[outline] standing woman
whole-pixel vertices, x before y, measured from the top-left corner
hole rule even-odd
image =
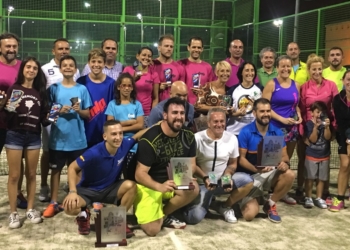
[[[340,159],[340,165],[337,182],[338,184],[338,191],[337,196],[333,198],[332,203],[329,210],[333,212],[338,212],[344,208],[345,193],[348,186],[348,182],[350,173],[350,143],[348,138],[350,130],[350,70],[347,70],[344,75],[343,78],[344,89],[336,96],[334,98],[333,102],[333,106],[337,128],[336,131],[336,138],[339,146],[338,148],[338,152]]]
[[[272,116],[271,123],[275,126],[281,129],[284,134],[287,147],[287,152],[290,160],[291,159],[295,148],[298,136],[298,126],[302,121],[302,119],[298,105],[299,101],[299,93],[300,85],[293,80],[289,78],[292,68],[292,62],[290,57],[285,55],[279,57],[276,61],[277,77],[269,81],[266,85],[263,91],[262,97],[271,101],[271,114]],[[295,205],[296,201],[292,198],[286,195],[282,200],[291,205]]]
[[[17,197],[17,186],[21,171],[20,172],[22,156],[23,154],[25,161],[25,174],[27,181],[27,191],[28,205],[26,213],[26,217],[33,223],[39,223],[42,221],[40,213],[34,209],[34,202],[36,186],[36,170],[38,162],[41,145],[41,124],[44,123],[48,113],[48,101],[46,91],[46,80],[42,71],[40,63],[33,57],[27,57],[21,64],[16,82],[7,90],[7,100],[10,99],[12,93],[22,93],[20,100],[16,106],[15,112],[7,112],[7,118],[8,128],[5,145],[7,155],[7,159],[9,167],[8,186],[8,193],[11,212],[9,219],[9,228],[19,228],[21,225],[16,207]],[[9,101],[6,107],[9,108]]]
[[[125,67],[124,72],[134,76],[136,88],[136,98],[142,105],[143,111],[145,115],[145,124],[147,124],[147,119],[150,113],[151,109],[157,105],[159,101],[159,85],[160,81],[159,78],[158,73],[150,69],[150,65],[152,61],[153,51],[148,47],[143,47],[137,52],[136,58],[138,63],[135,67],[129,66]]]

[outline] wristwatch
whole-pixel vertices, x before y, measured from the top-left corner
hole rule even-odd
[[[68,192],[69,194],[74,193],[78,193],[74,190],[72,190]]]

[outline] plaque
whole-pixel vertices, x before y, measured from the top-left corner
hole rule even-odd
[[[16,112],[16,110],[15,110],[17,105],[21,100],[22,96],[24,93],[24,92],[20,90],[15,90],[15,88],[12,92],[10,99],[10,103],[9,104],[5,109],[10,112]]]
[[[172,83],[172,70],[173,69],[169,68],[164,70],[165,82],[169,85],[173,84]]]
[[[74,97],[70,99],[70,100],[72,104],[73,107],[78,101],[79,103],[79,98],[78,97]]]
[[[55,121],[59,115],[59,113],[62,107],[62,105],[58,103],[53,103],[53,105],[51,107],[49,114],[48,121],[52,123],[55,122]]]
[[[209,171],[208,176],[210,182],[209,187],[216,187],[218,184],[218,182],[215,172],[210,172]]]
[[[142,71],[143,69],[142,65],[140,61],[136,60],[133,65],[133,67],[136,73],[136,76],[140,76],[142,75]]]
[[[192,173],[191,158],[187,157],[188,158],[184,157],[183,158],[180,157],[176,158],[172,158],[170,159],[170,163],[167,168],[169,180],[174,180],[178,190],[191,190],[195,188],[194,184],[193,186]]]
[[[208,126],[207,116],[202,115],[196,118],[194,118],[194,122],[195,128],[197,132],[204,130],[205,130],[209,127]]]
[[[259,167],[263,168],[267,166],[278,166],[282,159],[282,151],[284,140],[284,136],[265,136],[260,142],[258,145],[257,158],[257,164],[256,164],[259,169]]]
[[[95,222],[96,236],[95,248],[102,247],[127,246],[126,235],[126,208],[121,206],[117,207],[112,205],[111,207],[101,208],[99,212],[96,213]]]

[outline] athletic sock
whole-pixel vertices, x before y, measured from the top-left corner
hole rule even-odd
[[[81,211],[78,216],[80,217],[84,217],[87,218],[87,214],[86,211],[87,207],[85,206],[86,207],[81,207]]]
[[[341,195],[337,195],[337,199],[341,201],[344,201],[345,200],[345,196]]]
[[[270,199],[269,198],[268,202],[270,206],[274,206],[275,204],[275,202]]]

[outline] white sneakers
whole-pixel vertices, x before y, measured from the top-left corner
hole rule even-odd
[[[39,199],[41,202],[50,201],[50,188],[47,186],[42,186],[40,190],[39,197]]]
[[[224,217],[226,222],[233,223],[237,223],[237,218],[235,216],[234,210],[232,208],[228,207],[222,207],[222,205],[219,205],[219,210],[218,212]]]
[[[37,224],[42,222],[42,220],[40,212],[39,212],[34,209],[31,209],[26,212],[26,216],[31,222],[32,223]],[[9,228],[13,229],[20,228],[21,226],[20,218],[18,213],[16,212],[14,212],[10,214],[9,219]]]
[[[9,227],[12,229],[19,228],[21,225],[18,213],[16,212],[14,212],[10,214],[9,219]]]

